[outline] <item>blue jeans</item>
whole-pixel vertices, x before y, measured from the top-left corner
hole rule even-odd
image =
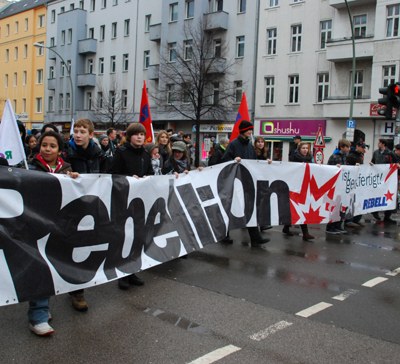
[[[28,319],[31,324],[34,325],[39,324],[44,322],[48,322],[49,316],[49,297],[45,297],[47,298],[43,298],[32,301],[29,301]]]

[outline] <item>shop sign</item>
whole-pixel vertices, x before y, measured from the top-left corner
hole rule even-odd
[[[28,121],[28,114],[26,113],[21,113],[19,114],[15,114],[16,119],[22,121]]]
[[[307,136],[316,136],[320,127],[323,134],[326,135],[326,120],[313,120],[303,119],[301,120],[260,120],[260,128],[259,135],[264,136],[273,136],[288,137],[292,137],[296,135]]]
[[[379,115],[378,111],[383,108],[385,108],[385,106],[377,103],[371,103],[370,106],[370,116],[373,117],[378,117],[383,119],[382,115]],[[392,117],[395,118],[396,116],[397,109],[394,108],[392,112]]]
[[[200,132],[204,132],[221,133],[228,133],[232,132],[234,124],[201,124],[200,127]]]

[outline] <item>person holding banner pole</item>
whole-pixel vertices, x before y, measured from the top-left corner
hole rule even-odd
[[[38,143],[39,151],[34,157],[29,165],[29,169],[32,170],[41,171],[49,173],[67,174],[73,178],[78,177],[78,173],[72,172],[71,165],[63,160],[60,156],[63,149],[64,142],[62,137],[60,134],[53,131],[48,131],[41,135]],[[49,311],[49,297],[44,297],[29,301],[28,319],[30,331],[39,336],[48,336],[54,334],[54,329],[50,326],[48,322],[51,318]]]
[[[238,127],[239,136],[230,142],[222,158],[222,162],[234,160],[238,163],[240,163],[242,159],[249,159],[256,160],[257,156],[253,146],[251,142],[251,139],[254,127],[252,123],[246,120],[242,120]],[[262,237],[259,230],[258,226],[254,227],[247,227],[249,234],[250,238],[252,247],[259,247],[266,243],[270,242],[270,239]]]

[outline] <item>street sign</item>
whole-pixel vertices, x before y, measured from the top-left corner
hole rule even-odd
[[[319,146],[317,147],[323,148],[325,147],[325,143],[324,138],[321,127],[319,127],[317,133],[316,138],[314,142],[314,147]]]
[[[354,129],[356,128],[356,121],[353,119],[348,119],[347,122],[347,128]]]

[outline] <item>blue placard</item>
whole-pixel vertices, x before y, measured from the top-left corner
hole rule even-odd
[[[348,119],[347,122],[347,128],[350,128],[355,129],[356,127],[356,121],[353,119]]]

